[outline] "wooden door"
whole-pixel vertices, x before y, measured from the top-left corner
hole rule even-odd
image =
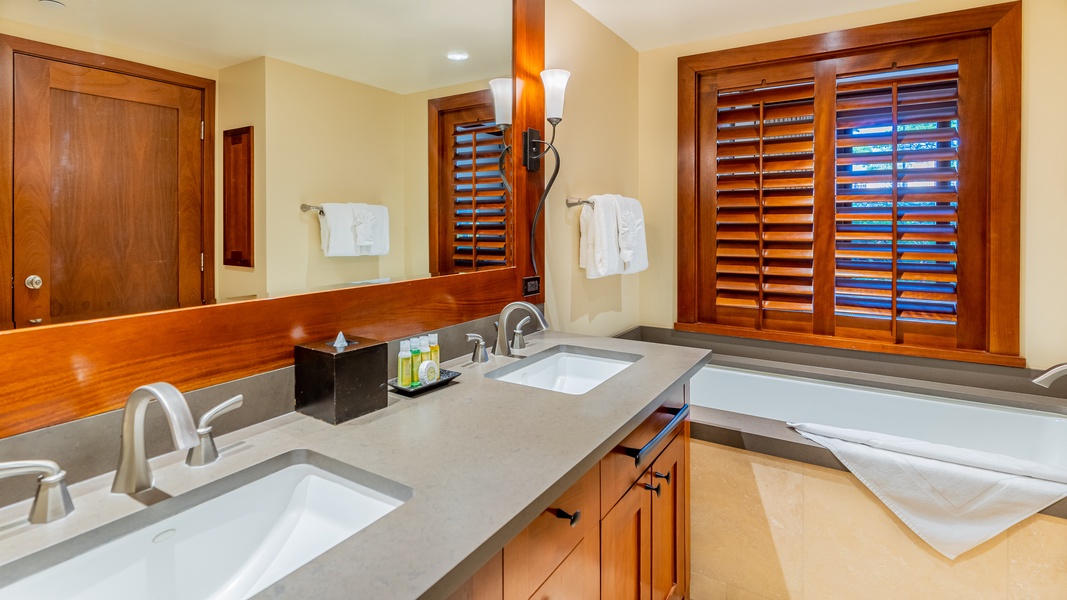
[[[673,597],[685,595],[686,590],[685,555],[685,449],[687,440],[684,435],[677,435],[651,466],[652,485],[660,491],[651,493],[652,599],[657,600],[668,600]]]
[[[650,474],[646,472],[604,517],[601,522],[601,586],[602,598],[616,600],[651,600],[651,494],[645,487],[650,481]]]
[[[197,305],[202,304],[202,151],[203,90],[32,56],[14,55],[13,252],[13,311],[15,328]],[[31,289],[26,278],[40,277],[40,289]]]

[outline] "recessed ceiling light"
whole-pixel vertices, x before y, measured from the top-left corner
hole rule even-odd
[[[62,1],[58,0],[39,0],[39,4],[48,8],[52,8],[57,9],[66,7]]]
[[[450,52],[446,55],[449,60],[456,61],[462,61],[466,60],[470,57],[467,52],[459,51]],[[54,1],[50,0],[48,1]]]

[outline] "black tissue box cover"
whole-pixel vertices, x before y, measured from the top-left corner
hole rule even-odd
[[[333,346],[334,339],[294,346],[295,368],[295,405],[298,412],[334,424],[339,424],[386,407],[388,403],[388,389],[386,384],[388,369],[388,345],[383,341],[346,335],[349,344],[346,348],[339,350]]]

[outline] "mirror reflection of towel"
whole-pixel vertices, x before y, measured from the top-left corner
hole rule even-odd
[[[387,206],[364,204],[352,204],[355,247],[356,256],[369,255],[386,255],[389,251],[389,219]]]
[[[354,215],[351,204],[343,203],[323,203],[318,216],[320,226],[321,248],[326,257],[356,256],[356,242],[354,232]]]

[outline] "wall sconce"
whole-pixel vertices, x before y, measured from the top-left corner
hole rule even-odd
[[[500,131],[504,145],[498,160],[498,168],[501,179],[508,196],[512,196],[512,188],[507,178],[506,171],[506,157],[511,154],[511,146],[507,140],[507,132],[510,127],[512,119],[513,93],[512,78],[498,78],[489,81],[494,107],[496,124]]]
[[[548,141],[541,139],[541,133],[538,129],[530,128],[523,132],[523,149],[522,164],[529,171],[534,172],[540,170],[541,160],[550,150],[555,158],[553,171],[544,189],[531,224],[530,243],[530,256],[535,275],[540,275],[535,256],[536,225],[546,199],[557,177],[560,166],[560,159],[558,151],[554,145],[556,127],[562,120],[566,84],[570,76],[570,72],[562,69],[543,70],[541,74],[545,92],[545,116],[552,128],[552,134]],[[494,104],[496,123],[505,138],[504,142],[505,146],[498,160],[498,167],[503,184],[509,196],[512,195],[512,188],[506,177],[505,166],[507,156],[511,154],[512,148],[507,142],[506,136],[512,120],[513,82],[508,77],[489,81]],[[544,145],[543,151],[539,146]]]
[[[530,128],[523,132],[523,165],[531,172],[539,170],[541,160],[550,150],[554,157],[554,168],[541,197],[531,224],[530,243],[530,256],[535,275],[539,275],[535,252],[536,226],[546,199],[557,177],[560,166],[560,156],[554,144],[556,126],[562,121],[565,91],[571,72],[560,69],[549,69],[541,72],[545,95],[545,108],[546,120],[551,124],[552,132],[549,141],[542,140],[540,131],[534,128]],[[537,145],[544,145],[544,150],[540,149]]]

